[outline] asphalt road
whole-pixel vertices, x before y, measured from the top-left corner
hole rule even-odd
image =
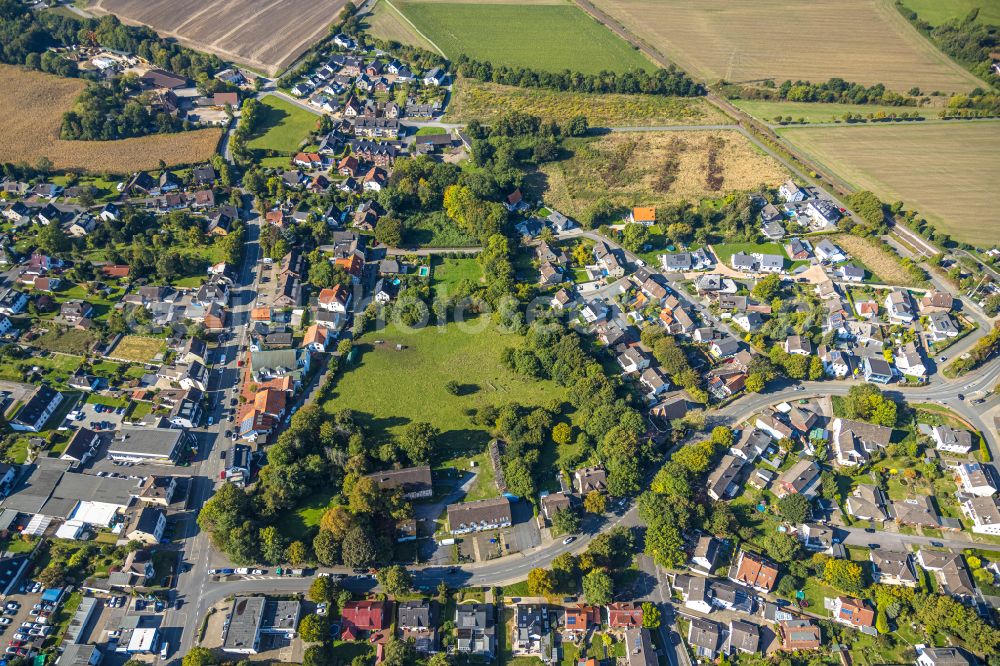
[[[231,296],[230,322],[227,332],[233,336],[214,353],[224,352],[226,360],[221,373],[213,367],[209,394],[215,401],[211,414],[215,425],[196,430],[199,446],[197,460],[193,463],[188,505],[191,509],[183,520],[183,531],[179,530],[182,549],[178,556],[191,570],[179,574],[175,586],[176,596],[183,604],[181,608],[167,610],[163,623],[168,641],[177,647],[174,655],[185,655],[193,645],[194,632],[206,607],[203,602],[209,582],[207,573],[214,553],[207,534],[200,531],[196,522],[197,512],[211,496],[223,465],[218,453],[232,444],[222,436],[223,431],[236,425],[222,417],[238,390],[240,369],[237,364],[238,351],[245,344],[250,311],[256,298],[257,260],[259,253],[259,226],[256,220],[247,221],[244,255]],[[179,633],[180,628],[184,629],[183,636],[171,635]]]

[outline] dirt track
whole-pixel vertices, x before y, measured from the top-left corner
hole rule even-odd
[[[270,74],[279,72],[290,64],[313,43],[323,36],[347,0],[97,0],[88,8],[97,13],[113,13],[126,22],[148,25],[167,37],[172,37],[193,48],[212,53]]]

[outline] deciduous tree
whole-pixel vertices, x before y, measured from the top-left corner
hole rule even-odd
[[[603,569],[594,569],[588,573],[583,577],[582,584],[584,596],[588,604],[603,606],[611,602],[613,595],[613,581],[609,573]]]

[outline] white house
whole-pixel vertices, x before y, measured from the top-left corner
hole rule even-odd
[[[805,192],[798,187],[791,179],[779,186],[779,194],[785,202],[802,202],[806,197]]]
[[[959,464],[957,471],[961,490],[966,493],[980,497],[986,497],[993,496],[1000,487],[998,482],[996,470],[990,464],[972,463]]]
[[[960,331],[951,318],[947,313],[933,313],[928,316],[929,329],[935,339],[940,340],[946,338],[953,338],[958,336]]]
[[[964,430],[959,431],[947,426],[940,425],[932,427],[931,437],[934,442],[936,449],[950,453],[966,455],[972,448],[972,434]]]
[[[336,313],[346,313],[352,297],[350,290],[342,285],[337,285],[334,287],[321,290],[318,299],[318,304],[321,309]]]
[[[946,647],[936,648],[924,647],[917,658],[916,662],[917,666],[974,666],[977,662],[968,656],[961,648],[953,647]]]
[[[903,290],[893,289],[886,298],[885,305],[890,320],[901,322],[912,322],[915,318],[910,298],[907,292]]]
[[[928,374],[926,368],[920,353],[913,342],[909,342],[898,349],[895,355],[895,361],[897,369],[903,374],[919,377],[924,377]]]
[[[817,258],[824,262],[838,263],[847,260],[847,257],[839,247],[828,239],[824,238],[815,245],[814,252]]]
[[[962,503],[962,510],[969,517],[973,524],[972,531],[976,533],[1000,536],[1000,500],[995,497],[975,497]]]

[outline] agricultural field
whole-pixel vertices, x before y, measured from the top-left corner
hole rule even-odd
[[[807,123],[821,123],[842,122],[845,114],[866,116],[870,114],[911,114],[915,111],[924,119],[937,119],[938,108],[929,107],[902,107],[875,105],[863,105],[751,100],[729,100],[742,111],[771,124],[778,115],[784,118],[790,117],[795,124],[802,119]]]
[[[367,32],[378,39],[390,40],[419,47],[434,52],[438,49],[418,33],[390,0],[379,0],[375,5],[370,14],[365,17],[363,21]]]
[[[140,363],[150,363],[159,354],[165,352],[166,346],[164,339],[134,335],[126,335],[119,342],[115,348],[111,351],[110,356],[116,359]]]
[[[394,6],[440,51],[452,59],[462,54],[498,65],[510,65],[557,72],[567,69],[594,75],[603,70],[623,71],[644,68],[652,69],[654,65],[640,53],[574,5],[561,1],[545,0],[541,2],[467,3],[410,0],[393,2]]]
[[[885,202],[902,201],[911,209],[957,239],[980,245],[988,245],[1000,241],[1000,221],[994,213],[1000,205],[1000,190],[996,186],[996,174],[1000,166],[1000,123],[984,122],[927,125],[805,128],[783,129],[780,134],[826,168],[856,187],[873,191]]]
[[[140,170],[157,169],[161,159],[169,166],[192,164],[205,161],[216,151],[222,130],[216,127],[172,134],[155,135],[112,141],[67,141],[59,138],[63,113],[72,107],[85,86],[84,80],[64,78],[0,64],[0,89],[6,93],[0,97],[0,113],[5,119],[4,131],[0,136],[0,153],[5,161],[36,164],[40,158],[47,157],[56,169],[126,174]]]
[[[756,1],[706,0],[696,3],[685,0],[593,0],[594,5],[694,76],[713,82],[721,79],[739,83],[772,78],[778,81],[802,79],[817,82],[836,77],[869,85],[882,82],[892,90],[905,91],[916,85],[927,91],[966,91],[983,84],[939,51],[907,22],[888,0],[817,0],[805,3],[794,0],[760,0]]]
[[[656,95],[627,95],[578,93],[514,87],[468,79],[461,79],[456,82],[445,120],[452,122],[466,122],[475,118],[489,124],[507,111],[519,111],[563,123],[578,115],[585,115],[591,127],[686,125],[720,124],[729,122],[726,117],[702,99],[681,98]]]
[[[921,19],[935,26],[945,23],[953,19],[963,19],[974,9],[979,9],[977,22],[996,25],[1000,25],[1000,0],[903,0],[902,4],[907,8],[917,13]]]
[[[250,149],[275,151],[291,155],[299,150],[309,133],[316,128],[318,116],[274,95],[269,95],[260,100],[264,112],[253,136],[248,140],[247,145]]]
[[[732,191],[754,189],[760,186],[775,187],[788,177],[786,171],[773,159],[759,152],[740,133],[733,131],[696,131],[615,133],[596,138],[575,139],[567,142],[567,149],[573,154],[568,159],[544,165],[542,169],[546,201],[565,214],[579,215],[598,199],[604,196],[618,206],[655,205],[719,196]]]
[[[287,67],[302,53],[327,33],[328,26],[336,19],[347,0],[284,0],[280,2],[259,2],[255,0],[93,0],[88,8],[98,14],[113,13],[124,21],[150,26],[163,36],[174,38],[195,49],[215,54],[273,75]]]

